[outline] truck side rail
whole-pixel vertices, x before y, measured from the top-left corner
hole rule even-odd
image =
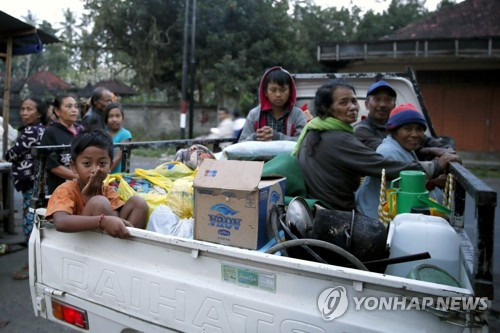
[[[450,172],[455,176],[454,203],[454,209],[451,218],[452,225],[463,232],[465,207],[466,193],[470,195],[474,201],[474,215],[476,222],[476,239],[473,240],[475,261],[473,260],[473,266],[469,276],[476,295],[480,297],[487,297],[492,300],[494,296],[494,290],[492,269],[493,265],[495,206],[496,208],[497,194],[493,189],[478,178],[462,165],[453,161],[450,165]]]
[[[195,144],[203,145],[208,147],[212,146],[212,151],[216,152],[220,151],[220,144],[228,142],[232,143],[236,142],[234,138],[226,138],[222,139],[185,139],[173,140],[155,141],[133,142],[113,144],[122,150],[122,168],[123,172],[130,172],[130,158],[133,149],[141,148],[158,149],[167,149],[173,147],[177,150],[181,148],[185,148]],[[64,152],[68,153],[70,150],[70,145],[60,145],[58,146],[40,146],[32,147],[31,152],[36,159],[35,168],[35,177],[32,197],[30,203],[30,209],[34,211],[37,208],[45,206],[46,163],[47,157],[52,153]]]

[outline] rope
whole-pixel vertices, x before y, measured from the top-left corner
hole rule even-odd
[[[385,169],[382,169],[381,177],[381,181],[379,198],[378,215],[378,219],[382,222],[383,222],[386,227],[390,222],[390,218],[387,211],[385,210],[384,209],[384,205],[388,204],[387,203],[386,186],[386,180]]]
[[[448,199],[447,202],[444,202],[445,206],[450,209],[451,209],[452,205],[453,196],[455,184],[455,180],[453,175],[450,173],[447,178]]]
[[[442,205],[448,208],[452,208],[451,207],[452,194],[454,190],[454,178],[453,176],[450,172],[447,176],[446,182],[444,188],[443,198],[442,201]]]

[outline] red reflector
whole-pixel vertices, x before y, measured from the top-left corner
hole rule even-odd
[[[87,328],[85,315],[84,313],[76,312],[75,311],[74,321],[74,325],[83,328]]]
[[[69,305],[54,299],[52,299],[52,303],[53,313],[56,318],[61,320],[67,323],[84,329],[88,329],[88,324],[87,315],[86,311]]]

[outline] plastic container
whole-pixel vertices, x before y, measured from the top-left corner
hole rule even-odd
[[[429,193],[426,189],[426,182],[425,173],[420,171],[413,171],[400,171],[400,177],[395,179],[391,183],[391,189],[395,190],[389,194],[389,203],[390,201],[389,211],[391,215],[406,213],[410,213],[415,208],[424,208],[431,207],[444,214],[448,214],[452,213],[449,209],[429,199]],[[394,212],[393,199],[396,195],[397,203],[396,213]],[[395,189],[395,183],[399,182],[399,187]]]
[[[429,252],[431,259],[422,260],[398,264],[388,265],[385,273],[391,275],[406,277],[412,269],[418,264],[424,263],[434,265],[445,271],[459,281],[460,249],[459,239],[455,231],[446,220],[440,217],[417,214],[406,213],[397,215],[390,225],[389,230],[387,243],[390,250],[390,258],[425,252]]]
[[[427,207],[429,206],[418,198],[421,196],[428,196],[429,194],[425,186],[426,182],[425,173],[420,171],[408,171],[400,171],[400,177],[395,179],[391,183],[391,188],[397,190],[389,195],[396,195],[397,199],[397,214],[405,213],[409,213],[413,207]],[[393,200],[391,198],[390,203],[390,211],[395,216],[392,205]],[[395,189],[395,183],[399,182],[399,188]]]
[[[445,271],[438,267],[433,265],[425,264],[419,264],[412,268],[407,277],[413,279],[417,280],[430,282],[447,285],[454,287],[462,287],[458,281],[452,276]]]

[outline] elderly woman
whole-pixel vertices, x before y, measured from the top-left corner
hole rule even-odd
[[[425,171],[429,175],[434,176],[440,173],[445,166],[444,162],[433,161],[429,162],[399,161],[388,159],[368,148],[353,135],[353,128],[351,124],[357,120],[359,107],[354,88],[349,83],[339,80],[332,80],[317,89],[315,100],[315,110],[317,117],[307,124],[300,136],[294,154],[298,154],[298,162],[303,172],[307,190],[308,196],[320,200],[331,208],[341,210],[350,210],[355,209],[355,192],[359,185],[362,176],[368,176],[379,177],[382,169],[386,170],[387,179],[397,178],[402,170],[412,169]]]
[[[424,140],[427,123],[422,113],[413,105],[409,103],[397,107],[392,110],[389,118],[385,126],[389,134],[378,147],[376,151],[386,157],[394,160],[408,162],[418,162],[415,150],[420,147]],[[363,214],[377,219],[378,212],[380,185],[380,176],[377,177],[367,177],[356,193],[356,199],[357,207]],[[442,190],[435,188],[430,192],[430,196],[437,201],[442,200]],[[446,161],[459,160],[458,156],[453,154],[445,153],[438,158]]]
[[[45,131],[41,141],[41,146],[56,145],[68,145],[77,134],[84,130],[83,126],[76,124],[79,113],[78,105],[75,98],[70,95],[62,95],[55,98],[53,104],[54,108],[54,112],[57,118]],[[48,172],[47,177],[47,194],[51,194],[58,186],[67,180],[76,179],[76,175],[70,169],[70,153],[53,153],[47,158],[46,169]]]
[[[21,105],[20,116],[24,126],[19,129],[20,134],[13,147],[8,150],[6,154],[6,160],[12,163],[12,175],[15,189],[23,193],[23,232],[28,240],[33,226],[33,216],[28,214],[28,210],[32,194],[34,178],[34,164],[35,160],[31,153],[31,147],[39,145],[48,120],[45,102],[35,98],[26,98]]]

